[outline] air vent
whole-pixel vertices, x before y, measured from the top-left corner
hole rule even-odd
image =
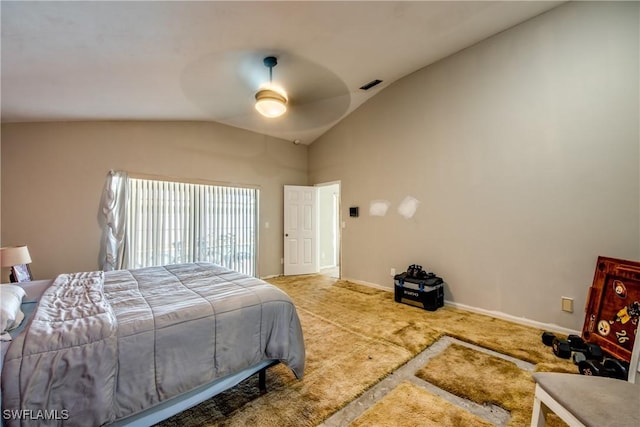
[[[360,87],[360,89],[366,91],[378,85],[378,84],[382,83],[382,80],[376,79]]]

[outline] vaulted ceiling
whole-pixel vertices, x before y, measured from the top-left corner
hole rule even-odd
[[[557,6],[563,2],[517,1],[384,2],[372,1],[334,2],[233,2],[147,1],[99,2],[95,1],[59,2],[1,1],[1,90],[1,118],[3,122],[77,120],[179,120],[214,121],[276,137],[309,144],[366,101],[397,80],[434,62]],[[278,65],[273,68],[273,81],[285,88],[289,100],[287,114],[275,119],[263,118],[254,109],[254,96],[260,85],[269,81],[269,70],[263,65],[263,57],[272,55],[278,57]],[[367,91],[359,88],[376,79],[383,82]]]

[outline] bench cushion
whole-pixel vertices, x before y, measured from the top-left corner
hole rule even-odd
[[[561,405],[587,426],[604,426],[608,425],[625,426],[640,426],[640,384],[634,384],[618,379],[572,374],[550,373],[535,373],[533,377],[537,384]]]

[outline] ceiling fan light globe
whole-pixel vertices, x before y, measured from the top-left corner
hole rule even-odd
[[[255,109],[261,114],[266,117],[271,118],[279,117],[285,113],[287,109],[286,103],[287,99],[280,94],[272,90],[265,89],[257,92],[255,96],[256,100]]]

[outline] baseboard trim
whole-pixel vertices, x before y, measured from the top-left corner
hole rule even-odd
[[[277,274],[275,275],[269,275],[260,277],[260,279],[265,280],[278,277],[282,276],[278,274]]]
[[[521,317],[514,316],[506,313],[479,308],[451,301],[445,300],[445,305],[467,311],[485,315],[495,318],[509,321],[515,323],[537,328],[542,330],[567,335],[572,334],[581,335],[580,331],[575,330],[563,327],[553,324],[545,323]],[[377,284],[360,280],[345,278],[343,278],[344,280],[381,290],[390,292],[394,292],[394,289]]]
[[[500,319],[509,321],[527,326],[538,328],[543,330],[567,335],[572,334],[581,335],[580,331],[562,327],[558,325],[541,322],[526,318],[514,316],[503,312],[488,310],[450,301],[445,300],[445,305],[457,308],[464,310],[481,314]]]

